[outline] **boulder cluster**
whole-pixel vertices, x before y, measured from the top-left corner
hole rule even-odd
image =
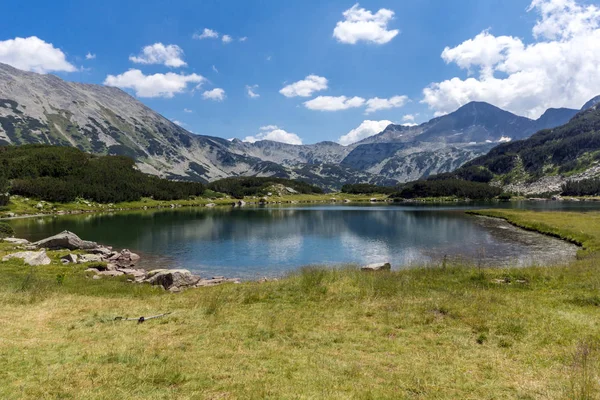
[[[3,241],[17,245],[22,251],[4,256],[1,261],[7,261],[14,258],[22,259],[25,264],[34,266],[51,264],[51,259],[46,255],[46,250],[62,250],[79,251],[79,253],[70,253],[61,257],[60,261],[64,264],[85,264],[92,263],[86,272],[92,274],[93,279],[100,279],[104,277],[127,276],[129,282],[153,284],[173,292],[178,292],[184,289],[211,286],[229,282],[240,283],[239,279],[229,279],[221,276],[204,279],[185,269],[157,269],[148,271],[135,265],[140,261],[140,256],[127,249],[116,251],[109,246],[103,246],[93,242],[83,240],[73,233],[68,231],[64,231],[56,235],[30,244],[26,239],[7,238]]]

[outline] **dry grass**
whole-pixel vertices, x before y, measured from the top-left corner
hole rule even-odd
[[[13,261],[0,264],[0,390],[0,398],[13,399],[321,399],[557,399],[598,399],[598,349],[595,341],[600,323],[600,267],[596,253],[589,254],[567,268],[481,269],[449,264],[398,272],[367,274],[350,267],[335,269],[306,268],[278,282],[248,283],[193,290],[175,295],[117,280],[96,281],[85,277],[82,267],[47,266],[31,270]],[[113,320],[117,316],[139,317],[170,311],[174,314],[140,324]],[[541,218],[549,224],[550,213],[527,214],[530,224]],[[590,215],[574,214],[584,226]],[[599,226],[585,230],[600,236]],[[510,284],[493,283],[495,279],[506,279]],[[0,255],[8,248],[0,243]],[[62,283],[55,277],[63,273]]]

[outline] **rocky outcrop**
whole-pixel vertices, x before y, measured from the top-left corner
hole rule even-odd
[[[76,234],[68,231],[63,231],[61,233],[34,243],[33,244],[39,248],[43,248],[51,250],[58,250],[62,249],[75,250],[90,250],[98,247],[97,243],[80,239]]]
[[[19,252],[7,255],[2,258],[2,261],[5,262],[15,258],[22,259],[25,264],[32,266],[48,265],[51,263],[51,259],[47,256],[45,250],[34,252],[36,251],[29,251]]]
[[[28,245],[29,243],[29,241],[25,239],[13,238],[3,238],[5,239],[1,239],[5,242],[17,245]]]

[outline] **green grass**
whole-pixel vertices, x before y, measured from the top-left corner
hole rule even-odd
[[[42,202],[38,200],[16,196],[12,196],[9,205],[5,207],[0,207],[0,218],[5,217],[10,213],[22,216],[44,214],[69,213],[96,212],[149,209],[154,208],[170,208],[172,204],[177,207],[202,207],[209,203],[213,203],[219,206],[230,206],[238,200],[209,190],[205,197],[201,197],[184,200],[159,201],[148,198],[144,198],[139,201],[110,204],[103,204],[82,200],[69,203],[60,203]],[[293,194],[282,196],[272,196],[267,198],[270,203],[316,203],[331,202],[333,198],[338,202],[343,202],[346,198],[352,202],[369,202],[372,197],[382,202],[387,199],[388,195],[354,195],[339,193],[331,193],[327,194]],[[248,203],[258,203],[261,197],[247,197],[243,199]],[[42,207],[38,208],[39,203]]]
[[[597,336],[600,325],[600,260],[595,246],[600,237],[599,213],[507,212],[495,214],[532,229],[534,225],[584,244],[585,255],[567,267],[535,267],[519,269],[482,269],[450,264],[382,273],[364,273],[351,266],[336,269],[304,268],[278,281],[219,286],[171,294],[146,286],[136,286],[121,279],[92,280],[83,273],[85,266],[53,265],[31,269],[13,261],[0,264],[0,398],[15,399],[350,399],[598,399],[600,355]],[[141,323],[114,320],[118,316],[139,317],[173,311],[173,315]],[[11,250],[8,244],[0,244],[0,256]],[[50,252],[55,262],[62,253]]]

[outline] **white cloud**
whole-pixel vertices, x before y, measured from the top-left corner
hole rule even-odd
[[[222,101],[226,98],[225,91],[221,88],[216,88],[209,91],[205,91],[202,95],[204,99],[212,100],[217,101]]]
[[[222,39],[223,43],[229,43],[233,41],[233,38],[229,35],[226,34],[222,36]]]
[[[370,120],[364,120],[358,127],[352,130],[338,139],[338,143],[345,146],[359,141],[371,136],[375,135],[383,131],[388,125],[392,124],[392,122],[388,120],[382,120],[378,121]]]
[[[463,79],[457,77],[432,84],[423,90],[423,101],[438,113],[450,112],[470,101],[485,101],[515,113],[533,118],[539,117],[548,107],[561,107],[578,108],[600,92],[600,7],[593,5],[580,5],[574,0],[533,0],[528,10],[538,13],[538,19],[532,30],[535,41],[526,45],[520,38],[509,36],[495,36],[485,31],[453,48],[448,47],[441,53],[445,63],[454,63],[467,70],[470,77]]]
[[[7,64],[19,69],[27,71],[31,71],[44,74],[50,72],[73,72],[77,70],[75,66],[66,61],[66,56],[61,50],[35,36],[24,38],[18,38],[0,41],[0,62]]]
[[[415,119],[418,114],[412,115],[414,114],[407,114],[402,117],[403,122],[403,126],[416,126],[419,124],[415,123]]]
[[[215,39],[219,37],[219,33],[211,29],[205,28],[201,34],[196,33],[192,36],[194,40],[195,39],[201,40],[204,39]]]
[[[245,35],[244,37],[240,37],[238,40],[241,42],[244,42],[248,39]]]
[[[201,84],[206,80],[202,76],[195,74],[186,75],[184,74],[169,73],[163,74],[159,73],[152,75],[144,75],[139,69],[131,69],[124,73],[119,75],[108,75],[104,82],[105,85],[118,87],[125,89],[133,89],[137,97],[161,97],[170,98],[177,94],[185,91],[189,83],[196,83]]]
[[[140,54],[136,56],[132,55],[128,58],[134,63],[147,64],[162,64],[169,67],[174,67],[176,68],[185,66],[188,64],[182,60],[183,51],[179,46],[171,44],[166,46],[161,43],[156,43],[152,45],[145,46]]]
[[[388,99],[375,97],[370,99],[366,101],[367,108],[365,112],[368,114],[380,110],[385,109],[398,108],[404,106],[408,100],[408,97],[403,95],[404,96],[394,96]]]
[[[173,123],[177,125],[182,127],[186,125],[186,124],[180,121],[176,120],[172,120]]]
[[[355,97],[349,98],[345,96],[340,96],[336,97],[332,96],[320,96],[311,100],[304,102],[305,107],[312,110],[327,111],[334,111],[345,110],[351,108],[357,108],[363,106],[365,103],[365,99],[360,97]]]
[[[497,141],[500,143],[506,143],[511,141],[512,139],[509,137],[503,136]]]
[[[215,65],[212,65],[212,69],[215,73],[219,73],[219,72]]]
[[[92,60],[96,58],[96,54],[91,54],[93,53],[88,52],[85,57],[86,60]]]
[[[193,111],[189,109],[185,108],[182,110],[186,113],[193,113]]]
[[[304,79],[288,85],[282,88],[279,92],[287,97],[294,97],[298,96],[303,97],[310,97],[314,92],[324,90],[328,88],[328,81],[326,78],[315,75],[309,75]]]
[[[392,10],[382,8],[374,14],[370,11],[359,7],[358,3],[351,8],[343,12],[344,21],[338,21],[332,35],[341,43],[355,44],[360,40],[370,43],[383,44],[387,43],[400,33],[398,29],[388,30],[387,24],[393,19],[394,13]]]
[[[246,87],[247,95],[251,98],[256,98],[260,97],[260,94],[256,93],[256,89],[257,90],[259,86],[255,84],[256,85],[246,85]]]
[[[248,136],[242,141],[253,143],[257,141],[266,140],[275,141],[289,144],[298,145],[302,145],[302,139],[297,135],[293,133],[287,132],[283,129],[273,125],[268,125],[260,128],[261,132],[253,136]]]

